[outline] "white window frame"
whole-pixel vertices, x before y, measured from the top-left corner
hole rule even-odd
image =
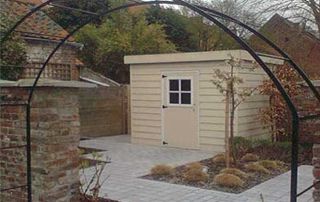
[[[167,97],[167,106],[184,107],[188,107],[193,106],[194,101],[193,98],[193,93],[194,95],[193,88],[193,77],[191,76],[169,76],[171,77],[167,77],[167,93],[166,91]],[[191,95],[190,100],[191,98],[191,100],[190,104],[182,104],[181,101],[181,94],[183,93],[190,93]],[[190,80],[190,91],[182,91],[181,88],[181,80]],[[178,80],[179,82],[179,87],[178,91],[171,91],[170,88],[170,80]],[[178,93],[179,95],[179,103],[175,104],[174,103],[170,103],[170,93]]]

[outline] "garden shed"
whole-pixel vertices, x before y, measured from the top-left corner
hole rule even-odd
[[[219,91],[213,83],[215,70],[228,71],[231,69],[227,61],[231,59],[240,61],[241,68],[236,68],[235,73],[237,77],[242,78],[245,82],[235,88],[257,88],[267,76],[260,67],[253,70],[248,70],[255,64],[253,59],[248,52],[241,50],[233,50],[231,51],[220,51],[166,54],[128,56],[124,58],[126,64],[130,64],[131,100],[131,141],[134,143],[152,145],[159,145],[182,148],[218,151],[223,151],[225,143],[225,97]],[[235,135],[240,136],[263,137],[269,134],[269,128],[261,123],[258,117],[260,108],[268,106],[269,102],[269,97],[253,93],[253,95],[246,99],[237,109],[235,116]],[[265,55],[262,59],[268,64],[272,66],[283,64],[283,61],[274,56]]]

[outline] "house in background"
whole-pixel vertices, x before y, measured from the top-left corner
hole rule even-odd
[[[223,51],[188,53],[164,54],[152,55],[130,56],[125,56],[125,63],[130,64],[131,90],[131,141],[134,143],[154,145],[160,145],[183,148],[208,150],[215,151],[224,151],[225,143],[225,98],[213,84],[214,75],[214,71],[218,69],[222,71],[230,71],[230,66],[225,62],[232,57],[241,61],[241,66],[246,67],[252,67],[254,59],[246,51],[240,50]],[[268,127],[263,126],[258,117],[260,108],[265,107],[269,105],[269,97],[258,94],[254,94],[239,106],[236,112],[235,123],[235,135],[247,137],[267,137],[270,133]],[[256,88],[268,76],[259,68],[252,72],[247,68],[241,68],[235,73],[247,82],[236,87],[239,88]],[[271,66],[280,65],[284,64],[282,60],[263,57],[264,61]]]
[[[290,21],[276,14],[263,26],[260,31],[268,37],[272,41],[289,54],[311,78],[318,79],[320,78],[320,39],[314,35],[306,31],[298,24]],[[256,36],[252,36],[249,41],[256,51],[271,54],[277,54],[274,50],[263,42],[260,41]]]
[[[35,78],[44,62],[52,51],[57,45],[61,39],[68,35],[68,32],[55,22],[43,12],[39,11],[34,14],[18,27],[16,31],[24,40],[26,44],[27,55],[28,59],[28,64],[25,68],[23,73],[20,78],[23,79]],[[50,61],[42,75],[42,78],[61,80],[79,80],[79,67],[77,66],[76,53],[82,46],[81,44],[75,42],[73,38],[70,38],[57,52]],[[24,0],[10,1],[12,0],[2,0],[0,4],[1,8],[1,15],[13,22],[18,20],[32,9],[38,1]]]
[[[77,43],[74,38],[70,37],[58,50],[51,59],[43,72],[37,86],[49,86],[54,88],[73,87],[79,87],[79,98],[80,132],[82,137],[91,137],[122,134],[127,133],[128,128],[127,123],[129,122],[127,114],[128,109],[127,94],[128,88],[89,69],[85,68],[83,63],[77,57],[77,52],[82,48],[82,44]],[[51,52],[66,35],[70,34],[65,30],[42,11],[38,11],[31,16],[17,28],[16,32],[22,37],[26,44],[26,51],[28,59],[27,64],[18,82],[1,81],[2,84],[9,84],[13,86],[29,86],[33,84],[34,80],[43,64]],[[43,2],[40,0],[0,0],[1,11],[0,15],[15,22],[30,11],[36,5]]]

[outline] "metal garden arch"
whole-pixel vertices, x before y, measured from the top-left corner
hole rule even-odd
[[[15,32],[16,28],[20,25],[29,17],[34,13],[49,5],[59,7],[63,9],[67,9],[86,13],[92,16],[72,30],[69,34],[59,41],[57,45],[47,57],[34,81],[33,85],[30,90],[28,98],[26,102],[26,116],[27,152],[27,181],[28,201],[31,202],[32,198],[31,159],[31,139],[30,114],[32,98],[42,73],[53,56],[57,51],[69,38],[83,27],[97,18],[108,15],[114,12],[124,9],[137,6],[162,4],[183,6],[195,12],[218,26],[237,42],[242,48],[249,52],[249,53],[267,74],[283,97],[290,111],[292,118],[292,138],[291,181],[290,202],[297,202],[297,197],[304,193],[303,191],[297,195],[297,182],[298,160],[299,128],[301,121],[320,118],[320,114],[316,114],[300,117],[291,97],[287,93],[281,83],[268,66],[263,61],[260,57],[261,55],[255,52],[252,47],[239,37],[217,19],[223,19],[234,23],[246,29],[262,40],[279,53],[286,62],[297,72],[308,86],[320,104],[320,94],[303,70],[291,59],[289,55],[265,36],[249,26],[236,19],[212,9],[189,3],[183,0],[136,1],[132,0],[132,3],[126,3],[118,7],[98,13],[94,13],[69,7],[62,6],[57,4],[53,4],[55,0],[47,0],[47,1],[34,7],[33,9],[14,24],[5,34],[1,40],[1,44],[8,39],[11,34]],[[313,187],[315,184],[311,185],[307,190]]]

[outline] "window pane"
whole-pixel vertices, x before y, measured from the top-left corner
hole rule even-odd
[[[181,93],[181,104],[191,104],[191,93]]]
[[[179,80],[169,80],[170,84],[170,91],[179,91]]]
[[[179,104],[179,93],[170,93],[170,104]]]
[[[181,80],[181,90],[184,91],[191,91],[191,80]]]

